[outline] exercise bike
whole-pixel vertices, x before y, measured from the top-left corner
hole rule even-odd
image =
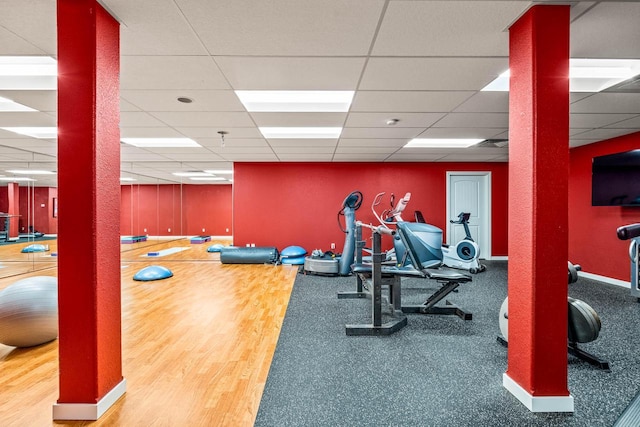
[[[610,372],[609,363],[588,352],[578,347],[578,343],[588,343],[597,339],[601,328],[601,321],[596,311],[584,301],[568,297],[568,345],[567,349],[568,353],[594,366],[607,372]],[[498,342],[506,346],[508,345],[508,296],[502,304],[499,315],[499,325],[502,336],[497,337]],[[580,265],[575,265],[568,261],[568,284],[578,281],[578,273],[581,269]]]
[[[449,220],[453,224],[459,224],[464,227],[465,237],[460,241],[454,245],[442,244],[443,258],[443,262],[445,266],[452,268],[468,270],[470,273],[475,274],[486,270],[486,266],[480,263],[479,259],[480,255],[480,249],[478,245],[472,238],[468,224],[471,213],[460,212],[457,220]],[[420,211],[415,211],[415,216],[416,222],[425,223],[424,217]]]

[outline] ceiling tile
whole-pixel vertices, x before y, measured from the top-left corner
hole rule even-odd
[[[56,127],[57,125],[56,119],[50,115],[42,112],[2,112],[0,115],[0,126],[5,127]],[[12,132],[12,137],[16,137],[16,134]]]
[[[508,68],[508,58],[502,58],[374,58],[369,60],[360,85],[360,89],[365,90],[439,90],[443,91],[462,90],[480,90]]]
[[[462,112],[471,113],[477,112],[484,113],[508,113],[509,109],[509,92],[478,92],[456,108],[455,112],[464,113]]]
[[[187,127],[177,126],[176,130],[187,137],[200,139],[201,138],[215,138],[220,140],[220,135],[216,132],[221,131],[229,132],[225,136],[225,140],[228,140],[238,138],[242,139],[245,138],[262,138],[262,135],[256,127],[232,128],[227,126],[211,127],[203,126],[205,127]]]
[[[571,113],[623,113],[636,114],[640,113],[640,95],[635,93],[598,93],[578,101],[571,104]]]
[[[639,130],[640,128],[640,116],[635,116],[635,117],[628,120],[624,120],[619,122],[614,123],[605,127],[609,128],[628,129]]]
[[[635,59],[639,58],[640,33],[637,28],[640,21],[640,3],[634,1],[626,2],[611,2],[601,1],[571,24],[571,56],[581,58],[630,58]]]
[[[269,145],[275,149],[283,147],[329,147],[332,149],[334,149],[337,143],[337,139],[269,139]]]
[[[225,57],[214,57],[226,78],[235,90],[355,90],[365,63],[365,58],[334,58],[292,57],[240,57],[229,56]]]
[[[506,130],[503,128],[459,128],[455,127],[447,128],[435,128],[433,127],[426,130],[417,137],[422,138],[475,138],[492,139],[507,138],[501,135]]]
[[[343,56],[367,54],[375,33],[384,2],[383,0],[324,0],[320,2],[302,2],[298,0],[274,0],[267,2],[247,0],[176,0],[177,4],[210,53],[217,55],[260,55],[265,56],[282,55]],[[219,18],[212,21],[212,17]]]
[[[582,139],[591,139],[604,140],[613,138],[625,135],[633,132],[628,129],[607,129],[603,128],[601,129],[596,129],[580,133],[572,136],[571,140]]]
[[[356,154],[350,153],[336,153],[333,157],[333,161],[338,162],[382,162],[388,159],[388,154],[380,153],[360,153]]]
[[[297,113],[273,112],[255,112],[250,114],[257,126],[262,127],[269,127],[273,126],[278,127],[343,127],[347,113],[311,113],[301,112]]]
[[[465,128],[507,128],[509,124],[509,120],[508,113],[451,113],[435,123],[433,127]]]
[[[18,103],[22,104],[42,112],[57,112],[57,91],[53,90],[32,90],[14,91],[4,90],[0,92],[0,97],[6,98]]]
[[[120,126],[124,128],[125,127],[163,127],[167,125],[160,121],[146,112],[137,111],[135,112],[120,112]]]
[[[0,35],[0,54],[7,55],[56,55],[57,51],[56,16],[56,2],[45,0],[32,0],[28,1],[3,1],[1,6],[0,21]]]
[[[212,59],[206,56],[122,56],[121,61],[121,90],[170,89],[178,90],[189,89],[209,90],[214,89],[231,89]]]
[[[475,92],[467,91],[358,91],[355,95],[350,112],[382,112],[386,113],[403,112],[447,112],[451,111],[471,96]]]
[[[373,55],[400,56],[507,56],[509,52],[509,36],[506,30],[515,18],[528,8],[528,2],[514,1],[391,1],[387,9],[372,52]],[[443,17],[455,17],[455,19],[443,19]]]
[[[278,153],[278,157],[280,161],[298,161],[321,162],[330,162],[333,158],[333,154],[317,153],[300,154],[296,153]]]
[[[382,113],[359,113],[355,112],[349,114],[346,122],[345,127],[367,127],[382,128],[391,127],[395,128],[402,127],[428,127],[444,116],[444,113],[390,113],[386,112]],[[391,119],[399,120],[395,125],[388,125],[387,121]]]
[[[166,138],[183,137],[180,133],[173,129],[169,127],[121,127],[120,132],[120,138]]]
[[[363,148],[376,147],[387,147],[396,148],[404,146],[407,142],[407,138],[397,139],[354,139],[340,138],[338,146],[341,147],[359,147]],[[362,150],[365,152],[368,150]]]
[[[245,138],[247,139],[239,138],[235,139],[229,138],[225,138],[224,146],[233,148],[234,147],[263,147],[268,146],[267,141],[262,138]],[[222,147],[222,142],[220,138],[217,138],[197,138],[197,142],[203,146],[208,147]]]
[[[125,90],[121,91],[121,98],[141,109],[146,111],[157,112],[167,112],[172,111],[176,112],[193,111],[246,111],[233,91],[229,90],[197,90],[185,89],[183,90]],[[184,97],[192,99],[193,103],[182,103],[176,99],[180,97]]]
[[[206,55],[207,51],[199,40],[180,10],[172,0],[134,1],[126,0],[105,0],[109,8],[122,23],[120,33],[122,55]]]
[[[177,127],[219,127],[223,129],[227,127],[252,127],[253,123],[249,115],[245,112],[153,112],[152,115],[170,126]]]
[[[623,123],[624,120],[634,117],[634,114],[570,114],[570,128],[593,128],[606,127],[619,127],[614,125],[618,123]]]
[[[361,128],[344,128],[341,135],[341,138],[387,138],[391,139],[398,138],[407,138],[407,139],[415,137],[425,130],[423,127],[417,128],[389,127],[385,128],[370,128],[365,127]]]

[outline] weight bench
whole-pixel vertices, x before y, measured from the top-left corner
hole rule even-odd
[[[404,260],[398,262],[402,267],[392,267],[383,265],[384,255],[381,250],[381,228],[366,226],[373,230],[373,247],[372,264],[361,263],[361,251],[357,252],[357,258],[352,270],[357,276],[357,292],[342,292],[338,294],[338,299],[371,297],[372,305],[372,324],[347,324],[346,335],[389,335],[407,325],[406,313],[449,315],[456,315],[465,320],[472,320],[472,314],[447,301],[442,305],[436,305],[461,284],[472,281],[470,276],[450,270],[436,268],[442,264],[442,254],[440,248],[441,230],[426,224],[399,222],[396,229],[406,249],[405,255],[411,262],[406,267]],[[401,277],[410,277],[434,280],[441,284],[440,288],[426,299],[422,305],[401,305]],[[382,324],[382,285],[387,285],[389,289],[388,302],[391,308],[391,320]],[[360,223],[356,233],[359,245],[361,241],[361,227]],[[362,283],[370,283],[369,292],[364,291]],[[431,237],[432,242],[423,240],[423,236]]]

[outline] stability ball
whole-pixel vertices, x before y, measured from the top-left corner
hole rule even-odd
[[[36,276],[19,280],[0,291],[0,343],[10,346],[19,347],[30,347],[45,343],[58,338],[58,309],[57,278],[50,276]]]

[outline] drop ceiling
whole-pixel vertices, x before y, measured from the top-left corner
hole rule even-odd
[[[234,162],[448,162],[508,162],[508,148],[488,145],[463,149],[402,148],[412,137],[508,139],[508,92],[480,92],[482,88],[508,68],[508,27],[533,4],[545,2],[518,1],[300,0],[105,0],[101,2],[121,23],[121,137],[189,137],[202,145],[197,148],[138,148],[122,144],[122,176],[135,178],[137,183],[188,182],[172,172],[231,169]],[[640,59],[640,2],[583,1],[571,3],[571,56],[575,58],[613,58]],[[570,146],[574,147],[640,131],[640,92],[635,85],[628,85],[629,90],[571,94]],[[55,0],[5,0],[0,7],[0,55],[56,55]],[[247,112],[233,90],[351,90],[356,92],[350,110],[344,113],[293,113]],[[7,170],[23,168],[56,170],[56,141],[31,138],[0,130],[0,176]],[[56,91],[0,91],[1,96],[34,108],[40,112],[0,112],[0,126],[56,126]],[[340,139],[264,139],[257,126],[343,126]],[[35,185],[56,185],[55,177],[39,177]],[[177,102],[178,97],[192,98],[192,104]],[[385,124],[390,118],[399,120],[394,126]],[[223,145],[218,131],[227,132]]]

